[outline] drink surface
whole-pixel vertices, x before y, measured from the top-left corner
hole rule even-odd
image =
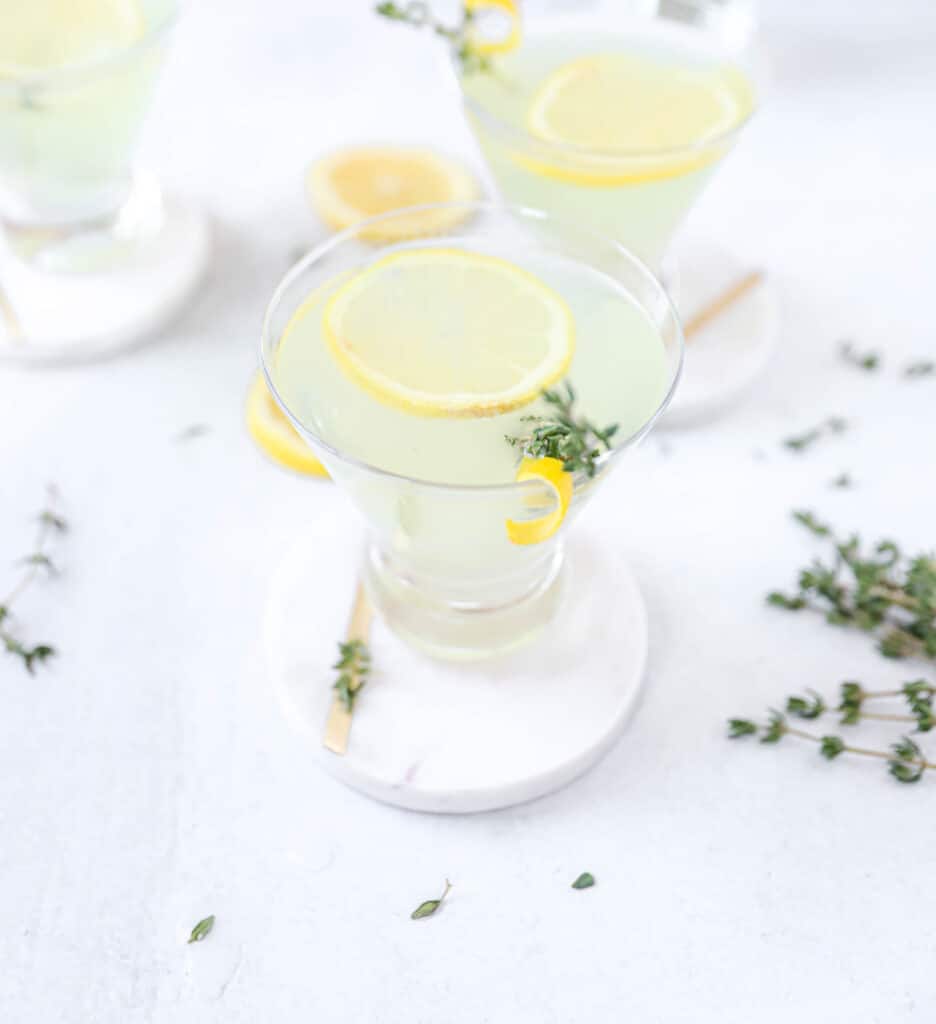
[[[282,336],[273,367],[274,383],[287,406],[307,429],[340,452],[384,470],[424,481],[457,485],[500,484],[515,480],[519,453],[505,441],[505,435],[522,436],[531,428],[523,417],[546,411],[540,398],[501,414],[453,417],[417,415],[376,399],[343,371],[328,346],[323,329],[323,312],[334,293],[354,274],[353,270],[319,288],[296,313]],[[575,336],[574,353],[566,376],[577,392],[576,410],[600,426],[619,424],[618,439],[623,442],[650,419],[662,401],[669,375],[665,346],[653,324],[627,292],[600,271],[528,245],[522,252],[498,252],[551,289],[571,311]],[[488,317],[492,332],[498,328],[499,307],[483,308],[485,297],[479,294],[479,323]],[[419,304],[418,288],[404,301]],[[471,361],[465,361],[466,380],[472,376]],[[428,309],[433,297],[427,293],[423,300]],[[388,344],[400,344],[388,336]]]
[[[667,243],[731,143],[733,131],[749,116],[754,103],[751,82],[737,66],[717,59],[697,41],[665,28],[648,27],[633,35],[568,30],[532,32],[515,51],[497,57],[492,71],[466,74],[460,83],[468,102],[469,118],[499,186],[511,202],[533,206],[616,237],[657,269]]]

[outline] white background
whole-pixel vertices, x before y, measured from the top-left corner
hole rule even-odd
[[[265,676],[259,629],[270,571],[312,518],[345,528],[348,510],[340,493],[275,469],[250,444],[241,417],[264,305],[295,250],[323,236],[303,197],[303,167],[339,141],[428,140],[478,162],[429,40],[376,23],[365,3],[203,2],[183,24],[146,137],[145,161],[214,214],[218,246],[202,297],[161,342],[106,364],[44,372],[0,371],[0,581],[13,582],[12,559],[27,550],[46,481],[59,485],[72,530],[63,545],[64,577],[31,593],[18,609],[30,639],[54,641],[62,656],[31,679],[11,657],[0,660],[0,1019],[6,1022],[601,1022],[933,1021],[934,1013],[936,778],[900,788],[877,763],[823,762],[811,747],[729,744],[724,718],[753,713],[808,685],[831,693],[843,677],[883,686],[921,674],[921,667],[884,662],[864,638],[764,607],[764,591],[788,583],[816,546],[788,520],[790,508],[809,505],[843,529],[896,537],[912,549],[934,546],[936,379],[907,382],[898,372],[909,359],[936,356],[933,310],[936,285],[936,17],[929,2],[764,3],[761,29],[776,72],[768,101],[697,209],[692,230],[723,241],[769,269],[783,296],[782,344],[770,371],[741,409],[702,430],[654,435],[579,522],[630,550],[652,614],[651,671],[645,702],[622,742],[593,773],[553,797],[510,811],[466,818],[421,816],[374,804],[321,775],[280,717]],[[834,413],[849,417],[853,429],[798,458],[782,450],[780,439]],[[884,352],[884,369],[868,376],[841,363],[835,348],[842,337]],[[331,580],[322,586],[320,629],[337,636],[349,596]],[[407,916],[449,876],[457,885],[442,914],[418,923]],[[216,932],[200,946],[183,943],[192,923],[214,912]],[[208,423],[211,433],[184,444],[173,438],[190,423]],[[568,884],[583,869],[598,877],[594,890],[573,893]],[[827,486],[843,470],[856,478],[852,491]]]

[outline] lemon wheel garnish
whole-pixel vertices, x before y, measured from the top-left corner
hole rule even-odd
[[[506,260],[477,252],[451,248],[416,248],[393,253],[376,261],[336,290],[323,311],[323,334],[336,362],[346,376],[379,401],[414,415],[433,417],[481,417],[499,414],[526,405],[566,373],[574,351],[573,315],[561,297],[539,278]]]
[[[522,39],[520,10],[515,0],[464,0],[464,9],[473,19],[491,12],[499,12],[509,18],[509,30],[500,38],[492,40],[482,36],[478,33],[469,31],[467,38],[472,51],[482,56],[487,56],[506,53],[516,49]]]
[[[514,160],[535,173],[581,185],[610,186],[641,183],[676,177],[705,166],[723,155],[728,142],[717,142],[746,117],[753,103],[750,84],[741,71],[729,65],[712,68],[678,67],[634,54],[621,53],[589,56],[564,64],[547,77],[534,96],[527,113],[527,130],[535,139],[569,148],[555,156],[517,153]]]
[[[531,520],[506,520],[507,538],[516,545],[528,545],[541,543],[554,535],[562,525],[572,499],[573,491],[573,476],[565,471],[562,460],[550,457],[536,459],[524,458],[519,466],[516,477],[517,482],[539,480],[555,494],[556,508],[545,515]]]
[[[431,204],[470,202],[479,193],[475,180],[460,164],[428,149],[412,147],[356,146],[342,149],[323,158],[311,167],[307,179],[310,198],[321,217],[333,229],[342,230],[369,218],[404,207]],[[361,228],[360,237],[374,241],[392,241],[440,233],[453,227],[465,219],[466,213],[460,209],[436,209],[387,219]]]
[[[327,478],[328,473],[280,410],[270,392],[262,373],[258,372],[251,383],[246,404],[246,419],[248,430],[257,444],[272,460],[297,472]]]

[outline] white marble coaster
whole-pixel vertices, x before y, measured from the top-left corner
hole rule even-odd
[[[661,419],[662,427],[683,427],[716,415],[741,398],[765,369],[778,340],[779,318],[776,288],[769,276],[687,340],[683,373],[670,407]],[[679,288],[677,306],[683,323],[755,267],[724,247],[702,240],[681,243],[678,248]]]
[[[356,706],[348,754],[340,757],[323,748],[322,741],[334,674],[331,668],[350,604],[361,539],[307,536],[286,558],[272,580],[265,626],[265,642],[275,691],[290,724],[308,739],[309,750],[334,777],[376,799],[410,809],[437,812],[473,812],[504,807],[539,797],[565,785],[600,759],[620,736],[637,701],[643,680],[647,647],[647,613],[635,579],[620,554],[601,545],[598,535],[573,539],[562,609],[540,640],[496,661],[457,663],[434,660],[404,644],[377,619],[370,638],[375,670]]]
[[[165,222],[156,236],[129,252],[127,264],[110,270],[103,264],[100,272],[58,272],[58,263],[74,261],[95,265],[95,237],[91,235],[42,254],[43,270],[23,264],[6,253],[0,253],[0,281],[16,323],[10,324],[8,316],[0,316],[0,359],[22,363],[68,362],[98,358],[150,338],[182,310],[203,278],[210,252],[210,232],[207,218],[200,210],[170,198],[165,201]],[[106,253],[113,244],[102,238],[99,248]]]

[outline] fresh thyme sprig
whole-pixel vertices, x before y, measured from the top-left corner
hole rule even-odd
[[[360,691],[367,681],[371,668],[371,657],[367,644],[361,640],[352,640],[339,643],[339,658],[332,667],[340,672],[334,687],[349,714],[353,711],[355,702]]]
[[[831,542],[835,555],[830,563],[817,560],[800,572],[797,591],[793,595],[775,590],[766,597],[771,605],[793,611],[809,608],[822,612],[830,624],[857,628],[875,636],[881,653],[889,658],[920,657],[936,661],[936,557],[930,554],[906,557],[892,540],[881,541],[867,554],[862,552],[860,539],[855,535],[844,541],[835,537],[831,528],[806,511],[796,511],[793,517],[816,535]]]
[[[551,416],[530,415],[522,418],[532,425],[530,433],[520,437],[505,435],[507,443],[520,450],[521,456],[533,458],[552,457],[562,461],[566,472],[584,471],[588,477],[594,477],[597,471],[597,461],[603,451],[611,451],[612,439],[618,429],[617,423],[600,430],[585,417],[576,416],[574,410],[576,394],[570,382],[565,381],[562,389],[544,391],[541,398],[552,407]]]
[[[830,761],[844,753],[886,760],[890,774],[900,783],[913,783],[919,781],[926,769],[936,768],[936,764],[929,762],[916,742],[908,736],[904,736],[887,751],[866,748],[853,745],[834,734],[818,735],[790,725],[787,716],[771,708],[765,723],[759,724],[749,719],[735,718],[728,720],[728,736],[733,739],[753,736],[757,736],[762,744],[775,744],[787,736],[792,736],[817,744],[821,755]],[[812,715],[799,713],[799,717],[819,717]],[[808,702],[808,710],[813,710],[813,702]]]
[[[879,353],[872,351],[862,353],[858,352],[851,341],[844,341],[840,343],[840,354],[843,359],[857,368],[867,371],[875,371],[880,365],[881,359]]]
[[[843,433],[848,427],[847,421],[840,417],[829,417],[817,426],[799,435],[791,436],[783,441],[783,446],[792,451],[800,453],[806,450],[822,438]]]
[[[375,12],[379,15],[393,21],[404,23],[416,28],[425,28],[448,41],[456,58],[459,62],[463,73],[486,72],[491,68],[490,58],[477,52],[470,42],[469,29],[475,18],[474,12],[463,7],[461,20],[458,25],[448,26],[436,19],[426,3],[414,0],[408,3],[382,2],[376,4]]]
[[[6,652],[20,658],[25,668],[31,675],[35,674],[35,668],[57,654],[57,650],[46,642],[30,646],[26,644],[12,629],[12,610],[15,603],[40,575],[53,576],[59,572],[47,550],[53,535],[67,532],[67,522],[54,508],[58,492],[51,486],[48,490],[47,506],[37,515],[38,529],[34,550],[19,562],[26,567],[19,580],[4,600],[0,601],[0,641]]]
[[[418,906],[410,915],[411,919],[416,920],[431,916],[436,913],[453,887],[451,883],[446,878],[444,890],[439,898],[425,901]]]

